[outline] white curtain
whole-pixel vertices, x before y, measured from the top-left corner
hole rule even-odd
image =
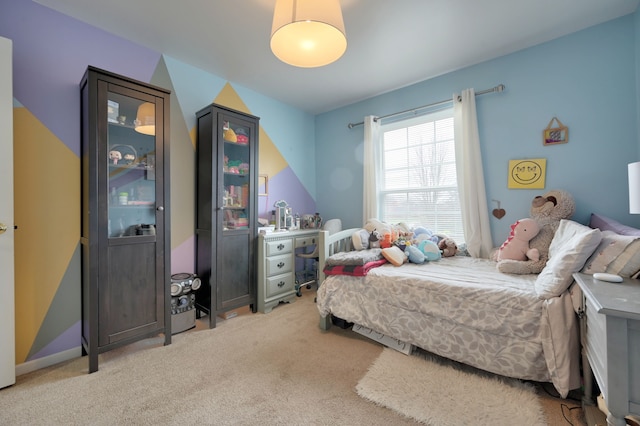
[[[474,89],[466,89],[459,95],[453,96],[454,114],[456,163],[458,188],[461,205],[463,228],[468,252],[472,257],[489,258],[493,246],[487,205],[481,154],[477,121]]]
[[[364,120],[364,145],[363,168],[364,172],[363,177],[363,225],[371,218],[378,218],[378,203],[377,190],[378,186],[377,173],[377,166],[381,160],[378,150],[380,145],[379,141],[380,133],[380,120],[376,120],[375,116],[366,116]]]

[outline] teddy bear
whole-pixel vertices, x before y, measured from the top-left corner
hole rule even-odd
[[[539,256],[539,260],[521,260],[505,259],[498,261],[497,266],[499,272],[517,274],[538,274],[543,270],[548,260],[549,247],[557,229],[562,219],[570,219],[575,211],[575,203],[573,197],[567,191],[556,189],[548,192],[541,196],[537,196],[532,200],[530,210],[530,217],[538,223],[539,231],[537,235],[529,241],[529,248],[538,250]]]
[[[521,260],[522,261],[530,259],[535,261],[539,260],[539,252],[537,248],[530,248],[529,243],[540,231],[539,224],[533,219],[529,218],[525,218],[517,221],[511,225],[511,233],[507,239],[498,250],[497,257],[498,261],[505,259]]]
[[[449,257],[454,256],[458,253],[458,249],[457,245],[453,239],[448,237],[443,237],[438,243],[438,247],[442,254],[442,257]]]

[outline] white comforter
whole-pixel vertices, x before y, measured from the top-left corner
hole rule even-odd
[[[578,329],[574,310],[568,293],[549,300],[540,300],[534,290],[535,275],[511,275],[498,272],[494,261],[457,256],[419,265],[407,264],[397,267],[388,264],[371,270],[365,278],[340,275],[328,276],[318,290],[317,305],[322,317],[330,314],[412,344],[434,353],[498,374],[521,379],[552,382],[563,397],[580,385]]]

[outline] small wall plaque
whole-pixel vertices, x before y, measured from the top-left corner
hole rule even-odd
[[[568,128],[562,124],[560,120],[555,117],[553,117],[543,132],[543,145],[554,145],[566,143],[568,142]],[[557,124],[554,128],[554,121]]]

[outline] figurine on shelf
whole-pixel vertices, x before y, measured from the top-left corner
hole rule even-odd
[[[122,159],[122,155],[119,151],[115,150],[113,150],[109,152],[109,156],[110,162],[111,160],[113,164],[116,165],[118,164],[118,161]]]
[[[134,154],[128,153],[129,154],[125,154],[124,157],[125,164],[132,164],[136,158]]]

